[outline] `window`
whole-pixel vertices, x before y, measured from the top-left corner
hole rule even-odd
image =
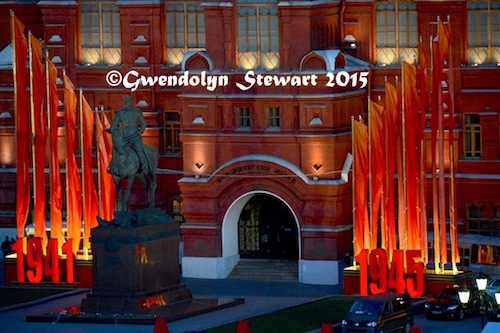
[[[251,125],[250,108],[248,107],[239,107],[241,108],[237,108],[237,123],[238,121],[237,127],[240,129],[250,129]]]
[[[464,153],[467,158],[481,158],[481,133],[480,118],[479,114],[465,114],[464,125],[464,143],[465,149]]]
[[[471,65],[476,66],[482,64],[493,63],[495,64],[500,62],[500,1],[488,0],[482,1],[468,1],[468,60]]]
[[[181,223],[185,222],[185,220],[182,214],[182,198],[178,197],[177,197],[173,199],[171,203],[172,206],[170,214],[173,218],[175,220],[180,222]]]
[[[467,220],[468,232],[477,234],[486,235],[491,235],[491,224],[489,219],[485,217],[485,207],[479,206],[472,204],[468,206],[467,215]]]
[[[278,107],[270,107],[272,108],[268,108],[268,128],[271,129],[279,129],[280,127],[280,108]]]
[[[181,154],[181,147],[179,138],[180,128],[180,116],[179,111],[175,110],[166,110],[164,113],[164,150],[166,154]]]
[[[81,31],[82,63],[88,65],[117,65],[121,64],[120,20],[119,9],[115,2],[97,1],[90,1],[82,0],[80,9],[81,21]]]
[[[394,1],[378,1],[376,7],[376,23],[377,45],[377,64],[383,66],[398,64],[404,60],[413,63],[417,56],[417,47],[418,43],[417,28],[417,19],[416,4],[412,2]]]
[[[245,69],[264,69],[271,70],[279,67],[279,44],[277,0],[238,0],[238,59],[240,68]]]
[[[493,236],[498,237],[500,237],[500,206],[495,206],[497,207],[493,207],[491,215],[491,217],[494,229],[493,232]]]
[[[165,7],[166,27],[166,50],[167,64],[172,65],[180,65],[185,54],[190,50],[205,50],[205,25],[202,7],[200,6],[201,1],[194,2],[174,1],[166,1]]]

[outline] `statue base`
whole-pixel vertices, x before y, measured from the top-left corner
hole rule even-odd
[[[125,213],[117,213],[115,219],[109,222],[100,221],[100,225],[92,230],[91,238],[93,258],[93,289],[82,302],[81,309],[86,312],[127,311],[139,311],[149,309],[153,307],[169,305],[192,299],[191,291],[184,285],[180,283],[179,247],[180,237],[180,227],[179,222],[174,220],[160,209],[149,208]]]

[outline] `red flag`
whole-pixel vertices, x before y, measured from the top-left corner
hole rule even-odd
[[[371,190],[371,248],[373,249],[377,248],[378,224],[379,209],[381,202],[381,198],[383,191],[386,170],[385,165],[385,143],[384,114],[384,108],[380,105],[370,100],[369,115],[370,152],[369,156],[371,163]],[[382,215],[381,223],[382,221],[381,230],[385,238],[386,226]],[[385,240],[384,242],[383,246],[385,249]]]
[[[111,158],[111,141],[110,134],[104,131],[109,127],[109,122],[104,114],[100,113],[96,120],[96,127],[98,139],[99,164],[100,194],[100,214],[103,219],[108,221],[113,219],[114,215],[115,185],[112,177],[110,173],[107,172]],[[105,124],[104,127],[100,116],[102,116]]]
[[[427,219],[426,206],[427,194],[426,196],[427,188],[427,172],[426,153],[424,135],[426,124],[426,116],[428,105],[427,80],[427,56],[421,40],[419,40],[418,49],[419,66],[418,71],[420,98],[420,102],[419,106],[420,112],[420,177],[419,181],[420,183],[419,197],[418,198],[420,210],[421,232],[421,239],[422,249],[427,249]],[[424,264],[428,262],[428,256],[427,251],[422,251]]]
[[[385,118],[384,116],[386,131],[386,149],[387,163],[386,167],[387,171],[387,176],[385,194],[385,219],[387,222],[387,251],[391,257],[393,252],[397,247],[395,218],[394,185],[394,177],[396,166],[396,146],[393,142],[398,142],[396,123],[397,123],[399,112],[398,93],[395,87],[387,81],[385,84]]]
[[[31,34],[29,34],[30,48],[30,70],[31,76],[30,85],[31,89],[32,117],[32,130],[34,137],[34,160],[33,164],[34,170],[34,218],[35,236],[46,240],[45,225],[45,159],[46,137],[46,130],[45,99],[46,95],[44,69],[42,59],[42,43]]]
[[[50,211],[51,231],[51,238],[57,238],[59,241],[59,246],[61,246],[63,242],[62,227],[62,190],[58,150],[58,117],[57,117],[59,97],[57,91],[57,83],[56,83],[58,71],[52,62],[47,59],[46,62],[47,66],[48,90],[49,127],[50,157],[50,179],[51,189],[50,193],[51,197]]]
[[[74,148],[76,141],[77,98],[74,90],[74,86],[69,78],[63,73],[64,83],[64,104],[66,124],[67,152],[67,158],[66,167],[67,177],[66,181],[67,187],[67,239],[73,239],[73,252],[76,253],[79,247],[81,228],[82,214],[81,209],[81,180],[78,172],[78,168],[75,156]]]
[[[448,23],[448,29],[444,31],[447,32],[447,37],[449,45],[449,58],[448,65],[449,69],[448,74],[449,100],[448,107],[449,105],[449,142],[450,164],[450,204],[449,202],[451,248],[452,258],[452,262],[456,265],[460,260],[458,245],[457,204],[455,188],[454,159],[454,143],[453,134],[455,125],[454,120],[455,107],[454,106],[454,73],[453,58],[451,50],[452,39],[451,30],[451,20]]]
[[[97,193],[96,192],[92,170],[92,145],[94,134],[94,115],[85,97],[82,94],[81,103],[81,116],[82,122],[81,126],[82,134],[82,148],[83,170],[84,202],[83,212],[84,214],[84,239],[83,244],[84,248],[89,249],[90,245],[89,239],[90,237],[90,230],[98,225],[97,219],[98,211]]]
[[[439,221],[440,241],[441,245],[440,249],[441,263],[445,263],[448,262],[447,255],[447,249],[445,209],[445,183],[444,174],[445,170],[444,161],[444,111],[442,89],[442,73],[448,53],[449,47],[448,33],[446,28],[441,20],[438,20],[438,34],[436,58],[436,67],[433,72],[438,71],[439,82],[435,82],[437,93],[438,128],[439,134],[438,140],[439,154],[439,167],[440,171],[439,176]]]
[[[402,74],[403,78],[404,119],[405,143],[405,152],[404,156],[405,160],[406,192],[406,212],[408,247],[410,249],[422,249],[421,240],[421,227],[419,215],[417,212],[418,208],[418,204],[417,200],[419,192],[418,180],[420,176],[420,152],[419,148],[420,144],[420,120],[418,110],[418,103],[419,99],[418,95],[416,77],[416,70],[415,66],[406,62],[403,62]]]
[[[370,245],[367,206],[368,180],[368,137],[367,126],[358,121],[353,121],[353,142],[354,168],[353,172],[354,192],[353,194],[354,198],[354,256],[358,255],[365,247]]]
[[[14,92],[15,90],[16,132],[17,171],[16,178],[16,215],[17,237],[21,238],[24,237],[24,228],[28,215],[31,195],[30,186],[29,161],[30,143],[30,132],[29,121],[30,117],[28,101],[29,97],[27,89],[28,83],[27,59],[28,45],[24,32],[24,24],[12,14],[11,19],[12,40],[13,50],[12,54],[13,60]]]

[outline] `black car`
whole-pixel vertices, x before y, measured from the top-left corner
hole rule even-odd
[[[409,332],[414,323],[413,310],[411,300],[409,296],[404,294],[388,293],[372,295],[354,302],[349,311],[344,317],[342,321],[342,333],[348,333],[352,332],[361,333],[380,333],[403,332]]]
[[[425,303],[424,310],[426,317],[430,319],[449,319],[462,320],[465,316],[470,315],[478,314],[480,310],[480,306],[479,291],[473,287],[469,287],[470,293],[469,302],[465,304],[461,303],[458,293],[460,289],[457,285],[453,287],[448,287],[443,289]],[[485,294],[485,305],[486,309],[492,306],[492,300],[489,295]]]

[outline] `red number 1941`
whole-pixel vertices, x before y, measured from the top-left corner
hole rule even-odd
[[[41,282],[43,276],[51,276],[51,283],[59,283],[61,271],[60,266],[60,258],[58,252],[58,239],[49,239],[46,256],[43,256],[42,239],[38,237],[32,237],[27,239],[26,257],[23,252],[23,239],[19,239],[12,245],[12,249],[16,252],[17,256],[16,262],[17,266],[17,282],[25,282],[25,262],[27,267],[26,276],[29,282],[34,283]],[[62,250],[66,255],[66,283],[74,283],[74,255],[72,251],[72,239],[70,239],[62,246]]]
[[[387,254],[384,249],[374,249],[368,254],[368,249],[363,249],[355,258],[356,262],[360,264],[360,294],[363,295],[383,293],[392,290],[402,294],[406,292],[412,297],[417,297],[422,296],[424,289],[424,267],[423,262],[419,261],[421,254],[420,250],[394,250],[393,255],[392,262],[388,265]]]

